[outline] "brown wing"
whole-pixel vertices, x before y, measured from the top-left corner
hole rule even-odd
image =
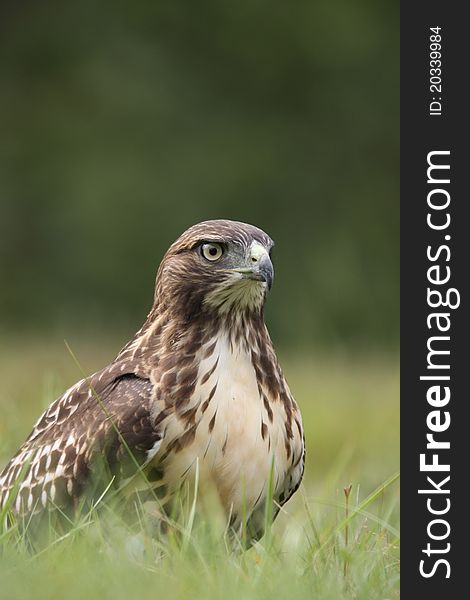
[[[77,507],[85,493],[95,499],[102,493],[113,476],[116,484],[137,471],[137,464],[144,464],[157,451],[161,438],[160,433],[153,428],[150,415],[150,406],[153,386],[148,379],[133,372],[126,372],[125,364],[114,363],[109,367],[78,383],[52,404],[39,420],[28,438],[0,475],[0,508],[9,501],[12,511],[17,514],[35,513],[46,507],[58,507],[66,511]],[[17,491],[16,498],[9,497]]]

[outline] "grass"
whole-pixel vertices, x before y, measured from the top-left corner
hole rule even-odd
[[[16,530],[0,531],[0,598],[141,598],[190,599],[203,598],[246,599],[301,598],[336,599],[341,598],[388,599],[399,598],[399,491],[396,473],[398,465],[398,361],[386,355],[352,357],[314,353],[307,360],[288,355],[280,356],[291,387],[303,413],[308,454],[305,480],[298,493],[287,503],[269,534],[247,552],[235,551],[224,533],[224,522],[215,510],[208,516],[195,495],[180,519],[164,538],[151,534],[143,510],[137,534],[104,502],[67,533],[45,545],[41,551],[32,554],[23,535]],[[46,404],[81,376],[62,342],[28,338],[0,348],[0,468],[22,442]],[[120,344],[104,337],[99,347],[75,338],[69,341],[86,372],[92,372],[110,360]]]

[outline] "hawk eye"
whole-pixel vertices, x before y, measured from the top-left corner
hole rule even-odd
[[[206,243],[201,246],[201,252],[204,258],[208,260],[213,262],[218,260],[222,257],[223,253],[223,248],[221,245],[214,243]]]

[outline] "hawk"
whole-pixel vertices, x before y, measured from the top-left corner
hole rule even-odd
[[[111,482],[119,489],[137,488],[138,473],[147,475],[149,487],[157,493],[163,507],[168,507],[183,483],[199,478],[199,488],[213,484],[232,527],[239,531],[245,518],[255,540],[263,535],[264,516],[270,480],[274,515],[299,487],[304,471],[305,446],[300,412],[281,371],[264,319],[264,304],[274,276],[271,254],[273,240],[256,226],[227,220],[212,220],[193,225],[172,244],[158,268],[153,305],[142,327],[108,366],[77,383],[51,404],[37,422],[28,438],[0,475],[0,503],[16,516],[83,510],[83,498],[98,498]]]

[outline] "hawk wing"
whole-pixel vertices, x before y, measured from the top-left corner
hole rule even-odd
[[[33,513],[47,507],[57,507],[66,512],[77,508],[83,495],[91,493],[96,500],[113,477],[117,484],[137,472],[137,464],[143,465],[153,457],[161,442],[161,434],[153,427],[150,412],[153,386],[145,374],[126,368],[128,364],[117,362],[79,382],[54,402],[42,416],[25,442],[0,475],[0,507],[5,506],[11,494],[17,495],[8,502],[15,514]],[[103,479],[103,467],[109,475]]]

